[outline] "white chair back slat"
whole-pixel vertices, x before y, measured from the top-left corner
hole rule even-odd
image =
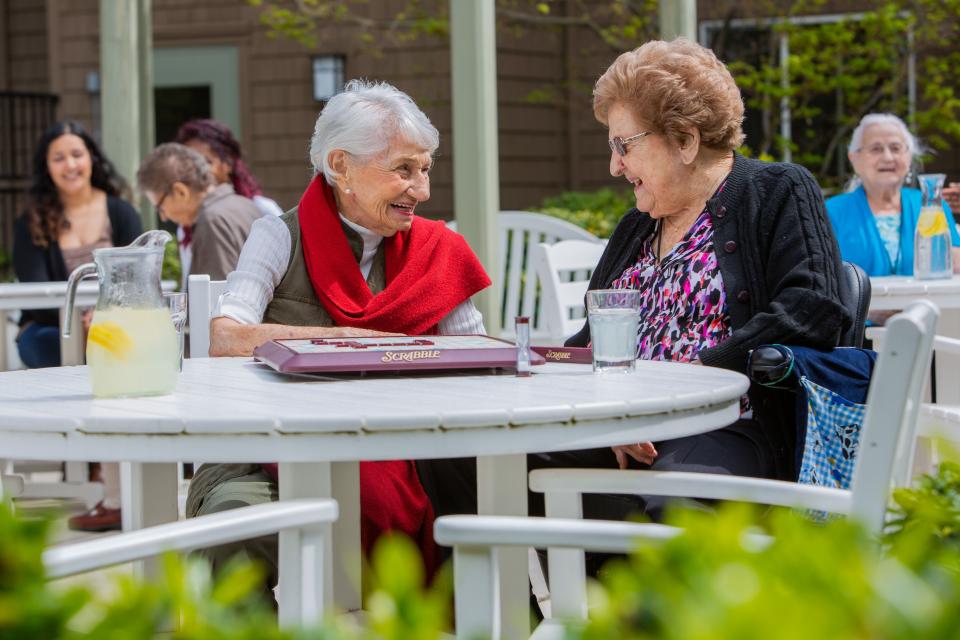
[[[541,326],[552,341],[561,341],[579,330],[584,321],[583,300],[593,270],[604,250],[604,244],[579,240],[565,240],[552,244],[540,243],[533,251],[532,263],[542,288],[541,297]]]
[[[522,271],[525,249],[525,241],[523,229],[514,229],[506,231],[502,228],[500,233],[509,234],[509,250],[505,257],[507,261],[504,274],[503,289],[503,303],[501,315],[501,325],[504,334],[513,334],[513,318],[520,314],[521,288],[523,284]]]
[[[908,485],[922,391],[928,371],[936,324],[939,312],[935,305],[927,301],[918,301],[887,322],[884,341],[868,394],[866,411],[852,486],[852,515],[877,534],[881,531],[885,521],[891,487]]]
[[[211,281],[208,275],[190,275],[188,281],[188,321],[190,345],[190,357],[194,358],[203,357],[209,357],[210,334],[209,332],[211,316],[216,308],[219,298],[226,290],[226,280]]]
[[[499,248],[498,264],[503,284],[500,314],[501,337],[510,338],[514,337],[514,319],[518,314],[531,318],[531,336],[544,337],[549,334],[543,323],[542,299],[543,295],[542,285],[533,264],[534,247],[542,243],[552,244],[564,240],[580,240],[592,243],[600,243],[599,239],[589,232],[569,222],[543,214],[519,211],[501,211],[498,218]],[[451,221],[446,224],[452,231],[457,231],[456,221]]]
[[[519,315],[530,318],[531,330],[535,332],[540,328],[540,320],[537,313],[538,285],[536,274],[530,266],[533,247],[542,242],[550,242],[545,235],[534,231],[526,232],[523,260],[523,273],[520,284],[522,288],[522,299]],[[507,310],[506,322],[510,322],[509,310]]]

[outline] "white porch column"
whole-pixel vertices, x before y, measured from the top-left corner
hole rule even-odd
[[[102,143],[104,152],[131,187],[135,187],[136,172],[142,158],[152,145],[153,128],[152,85],[152,44],[150,7],[152,0],[100,0],[100,60]],[[152,209],[141,207],[145,228],[156,227]]]
[[[697,11],[696,0],[659,0],[659,17],[660,37],[664,40],[671,40],[679,36],[683,36],[692,41],[697,42]]]
[[[497,225],[499,210],[498,142],[496,67],[495,0],[450,0],[450,25],[454,168],[454,209],[459,232],[463,234],[491,277],[493,285],[474,298],[482,315],[489,335],[499,335],[502,290]]]

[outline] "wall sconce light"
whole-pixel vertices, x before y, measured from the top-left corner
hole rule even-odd
[[[325,102],[343,90],[344,82],[344,56],[338,55],[313,57],[313,93],[315,101]]]

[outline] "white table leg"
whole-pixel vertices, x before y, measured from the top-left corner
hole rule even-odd
[[[937,402],[941,404],[960,404],[960,357],[952,354],[936,353]],[[954,309],[944,309],[938,322],[937,329],[937,335],[953,338],[960,338],[960,310]]]
[[[0,371],[4,371],[8,370],[9,364],[9,357],[7,352],[9,324],[9,316],[7,311],[0,311]]]
[[[120,469],[121,489],[122,526],[124,531],[131,531],[159,524],[176,521],[178,517],[177,500],[177,492],[178,486],[175,463],[133,463],[123,462]],[[149,578],[159,574],[159,566],[156,560],[151,559],[135,565],[135,572]]]
[[[960,404],[960,359],[957,355],[938,352],[936,356],[936,399],[938,404],[948,404],[955,405]],[[917,441],[913,463],[913,474],[918,475],[933,472],[939,462],[936,441],[928,438],[921,438]],[[942,309],[937,325],[937,335],[953,338],[960,338],[960,309]]]
[[[279,617],[282,625],[291,626],[318,619],[324,605],[333,604],[343,610],[358,610],[361,604],[361,563],[360,524],[359,463],[355,462],[321,463],[280,463],[279,468],[279,496],[281,500],[306,497],[333,498],[337,500],[340,512],[339,519],[332,525],[332,535],[325,536],[325,548],[321,560],[323,564],[323,585],[317,585],[314,590],[324,593],[324,603],[304,602],[300,596],[302,576],[297,551],[299,540],[295,531],[280,532],[279,540]]]
[[[482,515],[527,515],[527,467],[525,453],[499,456],[481,456],[477,458],[478,512]],[[500,548],[496,559],[499,569],[501,596],[499,609],[502,617],[502,637],[507,639],[514,638],[528,638],[530,634],[529,621],[528,549],[524,548]]]
[[[85,483],[89,481],[89,463],[85,462],[68,461],[64,463],[64,481],[71,483]]]

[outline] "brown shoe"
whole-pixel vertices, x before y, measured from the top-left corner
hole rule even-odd
[[[121,510],[104,507],[102,501],[92,509],[85,513],[69,518],[68,525],[71,530],[94,532],[99,532],[117,530],[121,530]]]

